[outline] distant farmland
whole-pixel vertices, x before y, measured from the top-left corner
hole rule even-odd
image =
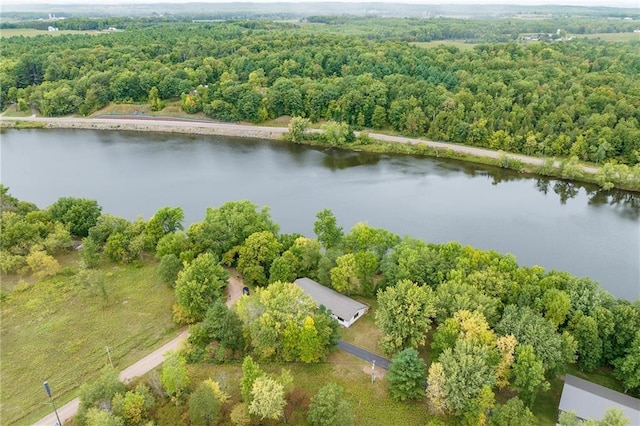
[[[58,31],[51,31],[32,29],[2,29],[0,32],[0,37],[7,38],[17,36],[32,37],[40,35],[51,35],[53,36],[67,34],[100,34],[101,32],[91,30],[91,31],[62,30]]]

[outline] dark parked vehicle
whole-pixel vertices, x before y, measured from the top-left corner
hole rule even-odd
[[[249,288],[245,286],[246,287],[243,287],[242,291],[244,295],[249,295],[250,293]]]

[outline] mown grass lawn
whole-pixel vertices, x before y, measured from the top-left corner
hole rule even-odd
[[[72,268],[66,268],[66,273],[31,285],[22,284],[9,293],[2,302],[2,321],[0,329],[0,381],[1,417],[3,425],[31,423],[51,411],[42,384],[45,380],[49,381],[58,405],[73,398],[81,385],[98,377],[100,370],[108,361],[105,346],[109,347],[114,365],[118,370],[122,370],[145,355],[161,341],[169,340],[177,331],[171,319],[171,307],[175,300],[173,292],[156,277],[155,264],[121,266],[110,265],[98,270],[88,286]]]

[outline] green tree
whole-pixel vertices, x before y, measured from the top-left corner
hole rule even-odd
[[[598,426],[624,426],[631,425],[631,421],[619,407],[610,407],[605,410],[603,418],[598,422]]]
[[[497,333],[502,335],[513,334],[521,345],[529,345],[533,347],[536,358],[541,361],[546,374],[552,375],[563,368],[569,362],[573,362],[574,355],[570,353],[573,345],[556,332],[555,326],[527,307],[518,307],[509,304],[505,309],[501,320],[497,325],[495,329]]]
[[[63,197],[60,198],[48,208],[49,213],[53,221],[58,221],[69,226],[70,233],[77,237],[85,237],[89,234],[89,229],[96,225],[99,216],[100,216],[102,208],[96,201],[82,198]]]
[[[286,404],[283,385],[268,376],[263,375],[256,378],[251,389],[251,401],[248,407],[249,413],[258,417],[263,420],[268,419],[276,420],[284,416],[284,407]]]
[[[160,99],[159,94],[158,88],[154,86],[150,89],[148,97],[148,102],[152,111],[158,111],[162,110],[165,106],[163,101]]]
[[[124,385],[120,381],[118,371],[106,365],[102,370],[101,374],[98,380],[87,383],[80,387],[79,394],[80,401],[79,410],[80,416],[84,415],[91,408],[103,407],[105,406],[110,407],[113,397],[119,393],[123,393],[125,389]]]
[[[320,360],[327,356],[329,350],[336,342],[337,322],[331,318],[327,312],[317,308],[316,304],[309,295],[305,295],[301,287],[291,283],[276,282],[271,284],[266,288],[258,288],[252,297],[241,298],[236,304],[237,311],[244,325],[249,347],[256,356],[262,359],[292,360],[302,360],[300,356],[305,356],[305,362],[314,359]],[[318,342],[315,349],[308,345]],[[313,320],[313,329],[308,317]],[[303,333],[304,340],[300,340]]]
[[[228,308],[220,298],[215,303],[208,308],[203,322],[191,327],[191,331],[190,341],[200,347],[204,347],[214,340],[219,342],[222,347],[234,351],[241,350],[244,346],[243,327],[242,323],[236,312]],[[193,330],[197,327],[198,331]]]
[[[571,302],[568,294],[561,290],[553,288],[546,291],[542,299],[544,313],[544,317],[552,323],[556,328],[563,324],[569,312],[571,306]]]
[[[271,220],[269,208],[264,206],[260,211],[254,203],[244,200],[242,201],[228,202],[216,209],[208,208],[203,222],[192,224],[187,231],[187,235],[193,243],[196,253],[209,251],[219,258],[236,246],[240,246],[250,235],[262,231],[269,231],[275,235],[278,231],[278,225]]]
[[[592,372],[600,365],[602,357],[603,345],[602,341],[599,336],[598,329],[598,325],[594,318],[578,312],[570,321],[569,330],[578,343],[578,365],[582,371]]]
[[[295,256],[295,262],[291,261],[296,267],[296,277],[308,277],[313,279],[317,277],[318,265],[321,258],[321,245],[317,240],[304,237],[298,237],[287,251]]]
[[[536,396],[541,390],[545,391],[549,389],[549,383],[545,380],[543,364],[535,355],[533,346],[526,344],[517,346],[516,351],[515,362],[512,367],[513,375],[513,389],[519,393],[521,398],[527,406],[532,407],[535,400]]]
[[[35,245],[30,254],[25,259],[35,278],[39,280],[51,276],[56,275],[61,269],[61,267],[57,260],[52,256],[43,251],[37,250]]]
[[[149,404],[145,399],[145,395],[144,393],[133,390],[125,393],[119,393],[115,395],[112,401],[112,407],[113,413],[123,418],[126,425],[141,425],[147,416],[148,410],[153,404],[153,399],[151,399]],[[147,395],[152,398],[149,391],[145,394]]]
[[[172,254],[182,260],[192,260],[193,253],[190,249],[189,241],[185,233],[181,232],[174,233],[170,233],[163,236],[159,239],[155,248],[155,254],[157,259],[162,259],[162,257],[168,254]]]
[[[373,113],[371,119],[371,125],[376,129],[381,129],[385,127],[387,123],[386,112],[385,107],[378,105],[374,107]]]
[[[635,338],[631,345],[629,352],[623,357],[617,359],[614,363],[615,368],[614,373],[617,378],[622,381],[625,391],[627,391],[640,388],[640,330],[637,330]]]
[[[343,228],[337,225],[337,221],[333,213],[330,209],[324,209],[316,215],[317,220],[314,223],[314,232],[317,236],[319,241],[326,250],[327,250],[337,247],[341,242],[343,235]]]
[[[348,124],[344,122],[329,121],[320,126],[323,131],[322,136],[325,142],[331,146],[343,146],[347,143],[353,141],[354,137],[353,133]]]
[[[356,263],[355,255],[352,253],[348,253],[341,256],[336,259],[336,267],[332,268],[330,272],[332,287],[339,292],[350,295],[359,290],[360,285]]]
[[[538,425],[538,421],[534,415],[530,410],[518,397],[512,397],[503,404],[499,404],[494,407],[490,421],[491,426],[534,426]]]
[[[146,223],[141,217],[137,220],[127,224],[122,231],[117,231],[110,234],[106,241],[104,248],[105,255],[112,261],[120,263],[127,263],[140,258],[145,248],[145,231]]]
[[[437,362],[434,362],[429,366],[427,384],[426,395],[428,402],[428,408],[431,413],[438,416],[446,415],[450,412],[450,408],[445,390],[445,384],[447,380],[441,363]]]
[[[495,384],[495,364],[491,361],[497,358],[493,350],[470,339],[463,339],[458,341],[453,349],[448,348],[441,354],[439,361],[442,365],[443,372],[446,379],[443,388],[447,404],[460,419],[473,414],[478,414],[477,409],[479,405],[477,401],[486,385],[489,389]]]
[[[90,408],[87,412],[85,418],[85,426],[125,426],[124,419],[100,408]]]
[[[189,317],[194,321],[199,321],[203,319],[208,307],[221,297],[228,280],[228,272],[221,267],[216,261],[213,255],[209,253],[204,253],[195,258],[193,262],[180,271],[177,278],[175,287],[177,304],[181,306]]]
[[[432,318],[435,316],[434,301],[434,295],[430,288],[418,286],[410,281],[403,280],[393,287],[389,287],[378,292],[378,300],[379,306],[375,316],[376,325],[380,328],[383,334],[381,344],[384,351],[388,354],[410,347],[416,348],[424,344],[426,340],[426,335],[430,328]]]
[[[238,261],[237,265],[238,269],[244,276],[245,283],[252,285],[258,285],[263,286],[268,283],[268,273],[272,263],[280,253],[282,249],[282,245],[271,231],[262,231],[251,234],[240,247],[238,251]]]
[[[269,284],[277,281],[286,282],[293,282],[297,277],[296,270],[297,260],[293,254],[289,251],[286,251],[280,256],[274,259],[269,270]]]
[[[83,264],[86,268],[95,268],[99,265],[100,259],[100,247],[92,238],[85,237],[82,241],[82,249],[80,254]]]
[[[424,362],[419,356],[417,351],[413,348],[407,348],[397,354],[392,358],[386,378],[389,382],[391,396],[396,400],[417,399],[424,396],[424,384],[426,380],[426,367]]]
[[[204,381],[199,384],[189,398],[188,403],[188,413],[190,424],[197,425],[207,426],[213,423],[218,423],[220,416],[220,409],[221,403],[208,382]]]
[[[162,384],[167,394],[177,401],[178,401],[189,385],[190,381],[187,371],[185,358],[175,351],[170,351],[165,355],[165,359],[162,366],[161,377]]]
[[[425,284],[434,286],[441,283],[444,279],[448,270],[444,256],[439,253],[435,248],[430,247],[423,241],[407,237],[398,244],[392,248],[390,252],[385,255],[382,262],[382,268],[385,283],[392,285],[401,280],[409,280],[423,286]]]
[[[316,362],[320,360],[324,353],[323,344],[316,328],[315,327],[315,323],[312,317],[307,316],[304,320],[300,333],[298,347],[300,360],[306,363]]]
[[[400,237],[382,228],[378,228],[372,227],[365,223],[361,222],[353,226],[348,234],[343,237],[343,245],[347,251],[355,252],[370,252],[375,254],[380,262],[386,253],[400,242]]]
[[[246,356],[243,361],[242,368],[242,378],[240,383],[241,393],[246,404],[250,404],[252,397],[252,392],[253,385],[256,379],[264,374],[262,370],[259,365],[255,362],[251,356]]]
[[[172,287],[174,287],[177,278],[179,273],[182,269],[183,264],[180,260],[175,254],[171,253],[172,254],[165,254],[161,259],[157,271],[159,276],[161,280]]]
[[[318,392],[310,401],[307,421],[313,426],[329,426],[340,425],[349,426],[353,424],[353,418],[351,405],[345,398],[344,393],[344,389],[334,382],[331,382],[320,388]]]
[[[251,424],[251,418],[248,412],[248,407],[246,403],[240,403],[235,405],[231,411],[230,415],[230,419],[233,424],[237,426],[247,426]]]
[[[156,251],[156,247],[161,238],[168,234],[172,234],[183,229],[182,221],[184,220],[184,213],[181,207],[162,207],[148,220],[145,230],[146,241],[148,250],[154,252]]]
[[[288,124],[289,132],[288,137],[292,142],[297,143],[302,142],[304,138],[304,135],[310,124],[309,118],[297,117],[292,117]]]

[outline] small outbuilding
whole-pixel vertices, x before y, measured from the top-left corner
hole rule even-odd
[[[574,376],[567,374],[565,380],[559,407],[559,414],[562,412],[572,411],[576,413],[578,418],[585,420],[588,419],[598,420],[602,419],[606,410],[613,407],[619,408],[630,421],[629,425],[640,425],[640,400],[624,394]]]
[[[369,310],[369,306],[337,292],[314,281],[306,277],[295,280],[295,283],[304,290],[305,294],[309,295],[319,306],[322,305],[333,313],[332,315],[342,327],[349,327]]]

